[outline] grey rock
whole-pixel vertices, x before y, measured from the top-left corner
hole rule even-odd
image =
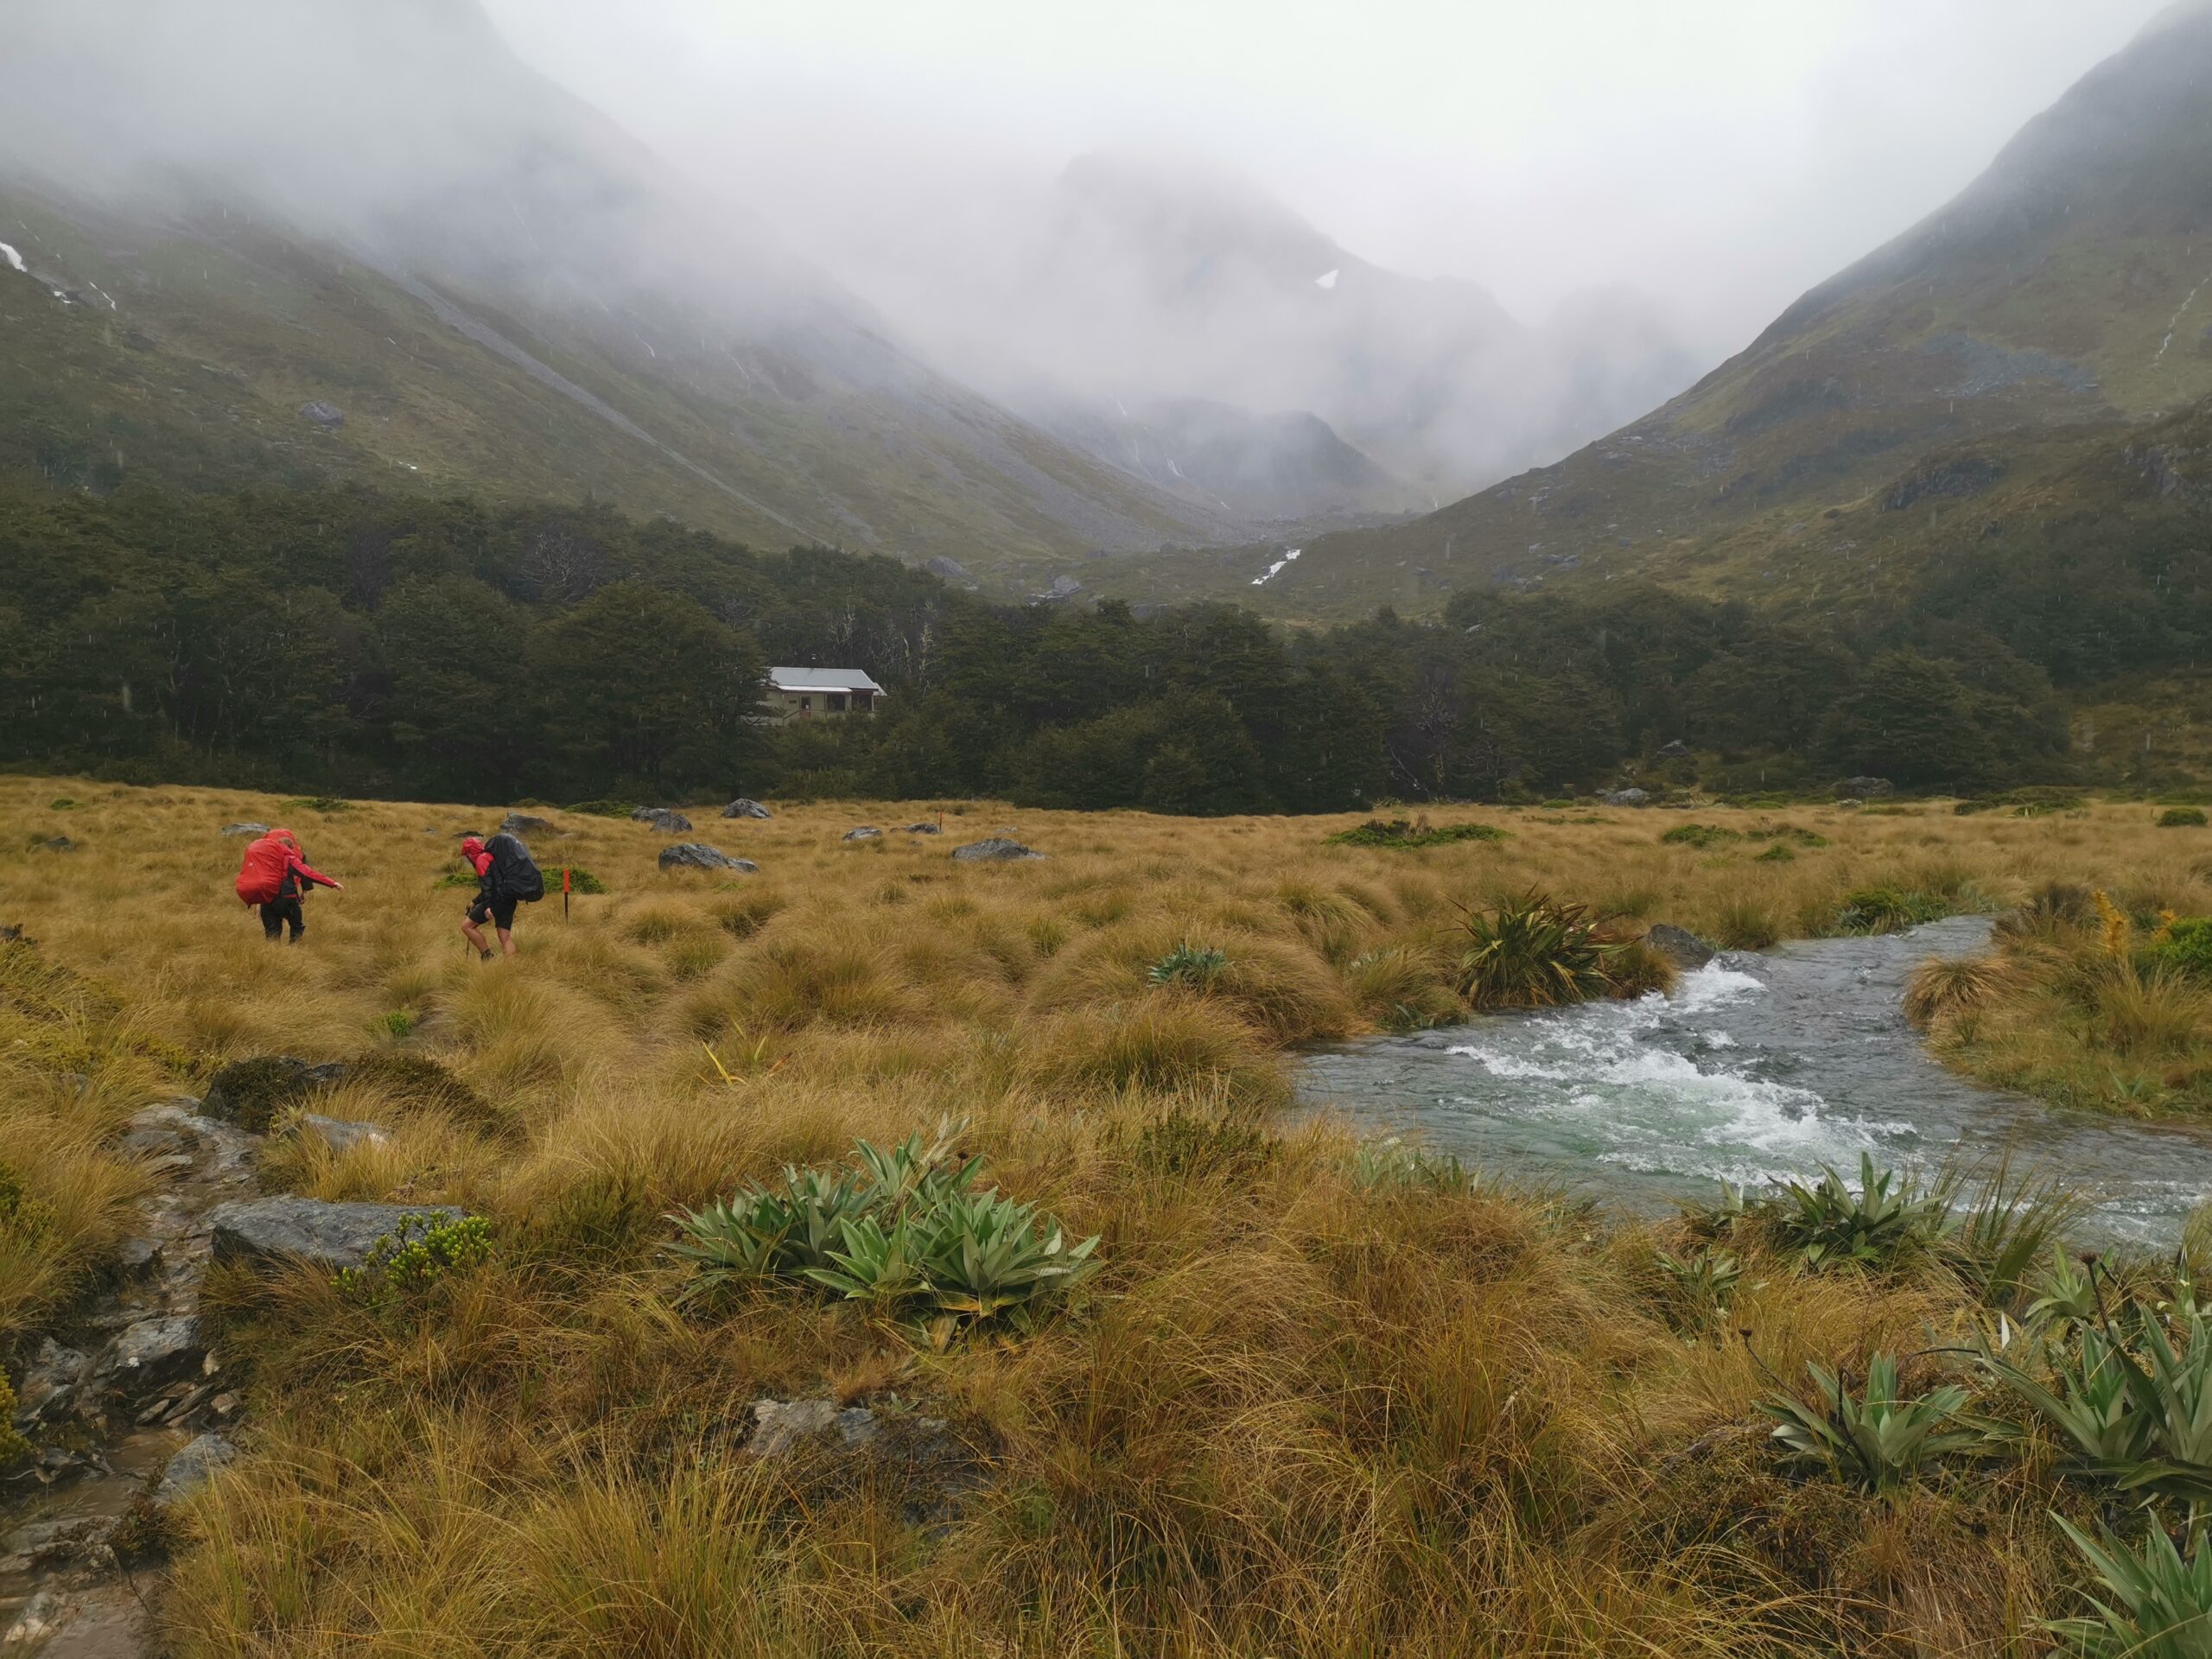
[[[758,802],[747,798],[738,798],[723,809],[722,816],[726,818],[769,819],[772,816],[771,812]]]
[[[56,853],[67,853],[76,850],[77,842],[65,835],[44,838],[34,837],[31,844],[35,848]]]
[[[1630,788],[1602,793],[1599,798],[1602,803],[1607,805],[1621,807],[1643,807],[1650,804],[1651,798],[1649,792],[1640,788]]]
[[[1662,759],[1677,759],[1688,757],[1691,752],[1688,747],[1682,740],[1677,739],[1669,742],[1656,752],[1656,757]]]
[[[264,823],[233,823],[222,826],[219,832],[224,836],[258,836],[267,833],[270,826]]]
[[[162,1505],[172,1503],[204,1486],[216,1471],[234,1462],[238,1455],[236,1447],[224,1434],[211,1431],[199,1434],[173,1455],[154,1494],[154,1503]]]
[[[905,833],[912,835],[938,835],[942,833],[942,827],[935,823],[918,822],[905,827]]]
[[[1046,588],[1033,597],[1041,601],[1065,601],[1083,590],[1083,582],[1070,575],[1063,575],[1054,578]]]
[[[144,1397],[163,1387],[198,1374],[207,1356],[197,1319],[188,1315],[166,1315],[137,1321],[119,1332],[92,1367],[91,1381],[130,1397]]]
[[[342,410],[327,401],[315,400],[302,404],[297,411],[301,417],[326,430],[334,430],[342,426],[346,418]]]
[[[972,575],[959,562],[947,556],[939,555],[932,556],[925,563],[924,569],[944,581],[963,582],[972,582]]]
[[[568,833],[543,817],[510,811],[499,823],[498,831],[519,837],[535,836],[549,838],[561,838]]]
[[[836,1440],[833,1443],[849,1450],[866,1445],[876,1436],[880,1429],[874,1413],[864,1408],[839,1408],[832,1401],[815,1399],[780,1402],[769,1398],[753,1402],[754,1430],[747,1446],[756,1457],[769,1458],[785,1455],[806,1441]]]
[[[1019,842],[1005,837],[994,836],[956,848],[951,855],[954,860],[966,861],[1004,861],[1039,859],[1046,856],[1029,849]]]
[[[362,1265],[378,1241],[394,1233],[410,1215],[441,1222],[463,1219],[466,1212],[454,1207],[362,1203],[336,1203],[293,1197],[274,1197],[217,1205],[207,1213],[214,1260],[258,1267],[296,1260],[334,1271]]]
[[[0,1645],[29,1653],[34,1644],[42,1643],[60,1631],[68,1620],[70,1609],[66,1598],[60,1592],[43,1588],[29,1597],[13,1622],[0,1635]]]
[[[1862,801],[1889,797],[1895,794],[1895,785],[1891,780],[1877,777],[1859,776],[1844,780],[1836,786],[1834,792],[1839,798],[1848,798]]]
[[[124,1240],[118,1249],[118,1265],[126,1277],[134,1279],[146,1277],[158,1268],[162,1261],[162,1245],[160,1241],[150,1237],[133,1236]]]
[[[872,826],[859,826],[849,830],[841,838],[846,841],[849,841],[880,838],[882,831]]]
[[[26,1370],[16,1392],[17,1405],[13,1415],[14,1426],[20,1430],[41,1422],[56,1421],[67,1411],[90,1366],[90,1357],[79,1351],[62,1346],[48,1337]]]
[[[674,809],[664,807],[640,807],[632,813],[632,821],[645,823],[664,833],[674,834],[688,831],[693,827],[687,817]]]
[[[657,861],[660,869],[687,868],[734,870],[754,874],[760,867],[752,861],[731,856],[709,845],[695,842],[680,842],[662,849]]]
[[[1645,937],[1646,944],[1664,956],[1680,969],[1693,971],[1709,964],[1717,954],[1715,948],[1688,931],[1675,925],[1661,923],[1650,926]]]
[[[389,1140],[389,1134],[383,1126],[372,1122],[340,1120],[316,1114],[303,1114],[297,1122],[301,1132],[315,1134],[334,1152],[342,1153],[359,1144],[381,1145]]]

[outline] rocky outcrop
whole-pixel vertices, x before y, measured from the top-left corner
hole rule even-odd
[[[917,822],[905,827],[905,833],[912,835],[938,835],[942,833],[942,827],[935,823],[925,822]]]
[[[206,1484],[218,1469],[229,1465],[238,1456],[237,1449],[226,1436],[211,1430],[201,1433],[185,1445],[168,1462],[153,1497],[157,1504],[167,1505],[187,1497]]]
[[[956,848],[951,855],[954,860],[964,861],[1007,861],[1040,859],[1046,856],[1009,838],[994,836]]]
[[[1639,808],[1649,805],[1652,798],[1649,792],[1640,788],[1631,787],[1604,793],[1599,798],[1604,804],[1618,807]]]
[[[944,555],[937,555],[925,561],[924,567],[925,570],[944,581],[966,584],[975,581],[969,572],[957,560]]]
[[[658,863],[661,869],[690,868],[757,873],[759,866],[752,861],[732,856],[708,844],[695,842],[681,842],[664,849],[658,855]]]
[[[409,1216],[440,1222],[462,1220],[466,1212],[448,1206],[418,1206],[365,1203],[335,1203],[296,1197],[276,1197],[219,1205],[207,1216],[214,1261],[267,1268],[289,1262],[303,1262],[334,1272],[362,1265],[379,1239],[391,1236]]]
[[[335,430],[343,426],[346,417],[342,410],[327,401],[315,400],[300,405],[297,412],[302,418],[325,430]]]
[[[224,824],[219,832],[225,836],[258,836],[267,833],[270,826],[260,823],[244,822]]]
[[[1655,752],[1656,758],[1665,760],[1687,758],[1692,753],[1686,742],[1679,738],[1670,741]]]
[[[740,818],[766,820],[772,817],[771,811],[758,802],[748,798],[740,798],[732,801],[723,809],[722,815],[725,818]]]
[[[675,834],[690,831],[692,826],[688,817],[674,809],[666,807],[639,807],[631,814],[632,821],[645,823],[664,833]]]
[[[849,842],[852,841],[880,838],[881,831],[875,827],[864,825],[854,828],[844,834],[842,839]]]
[[[899,1411],[880,1411],[861,1405],[842,1407],[826,1398],[784,1402],[763,1398],[752,1403],[753,1428],[745,1446],[750,1456],[789,1465],[782,1478],[804,1487],[820,1478],[836,1487],[863,1469],[881,1495],[894,1497],[904,1517],[915,1525],[942,1521],[952,1513],[960,1497],[987,1486],[990,1478],[987,1463],[941,1420]]]

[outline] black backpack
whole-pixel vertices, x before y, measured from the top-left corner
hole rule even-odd
[[[537,902],[544,896],[543,875],[524,845],[515,835],[501,832],[492,836],[484,845],[493,861],[488,875],[493,895],[524,902]]]

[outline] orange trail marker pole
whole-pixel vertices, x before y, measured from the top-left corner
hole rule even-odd
[[[570,870],[567,866],[563,868],[563,887],[564,925],[570,920],[570,899],[569,896],[571,888]]]

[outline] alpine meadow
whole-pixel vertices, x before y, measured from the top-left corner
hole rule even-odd
[[[2212,5],[1964,0],[1898,29],[1890,8],[1441,7],[1383,0],[1357,30],[1244,1],[1102,14],[658,0],[616,14],[551,0],[85,0],[0,22],[0,1647],[25,1659],[1009,1659],[2200,1657],[2212,1642]]]

